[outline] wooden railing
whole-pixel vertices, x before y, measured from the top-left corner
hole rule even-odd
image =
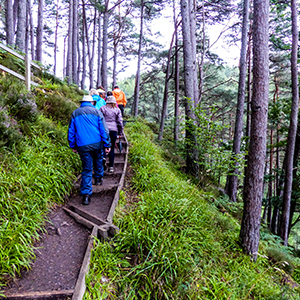
[[[20,54],[1,43],[0,44],[0,48],[1,48],[13,55],[25,61],[25,77],[10,69],[0,64],[0,70],[4,70],[3,71],[12,75],[20,79],[25,81],[25,83],[27,90],[30,90],[30,85],[38,86],[38,84],[32,81],[31,80],[31,66],[33,66],[38,69],[41,69],[41,67],[35,63],[31,61],[29,55],[24,56]]]

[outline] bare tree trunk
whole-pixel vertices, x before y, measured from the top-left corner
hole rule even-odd
[[[33,23],[32,10],[30,9],[29,19],[30,27],[30,35],[31,51],[31,56],[32,60],[35,60],[35,48],[34,44],[35,46],[34,39],[34,28]],[[31,8],[31,5],[30,6]]]
[[[36,38],[36,60],[42,62],[42,53],[43,35],[43,14],[44,4],[44,0],[38,0],[38,22]]]
[[[192,48],[191,37],[192,37],[191,30],[190,10],[192,6],[190,2],[193,0],[181,0],[182,29],[183,43],[184,65],[185,98],[186,97],[185,103],[186,127],[186,134],[187,156],[186,160],[187,166],[187,171],[197,177],[198,175],[198,167],[197,163],[198,159],[197,154],[195,147],[196,142],[195,140],[196,138],[194,134],[193,129],[190,123],[195,120],[194,111],[193,111],[195,103],[195,96],[194,90],[195,86],[194,65],[195,59],[193,56],[195,52]],[[196,99],[198,99],[197,95]]]
[[[176,29],[175,34],[175,83],[175,92],[174,99],[175,97],[174,106],[174,141],[176,142],[178,141],[179,129],[179,63],[178,44],[178,32]],[[174,27],[177,28],[176,13],[175,4],[175,0],[173,0],[173,11]]]
[[[17,49],[23,52],[25,52],[25,40],[26,32],[25,34],[26,26],[26,8],[27,0],[19,0],[18,3],[18,22],[16,40],[16,45]]]
[[[135,80],[134,100],[134,110],[133,110],[135,119],[138,115],[138,106],[139,100],[140,80],[140,71],[141,65],[142,49],[142,45],[143,29],[144,9],[144,0],[141,0],[141,6],[140,25],[140,29],[139,44],[138,55],[137,70]]]
[[[194,84],[193,90],[194,108],[198,105],[199,101],[199,97],[198,78],[198,73],[197,54],[197,50],[196,52],[197,47],[196,43],[197,39],[196,34],[196,11],[197,9],[195,0],[191,0],[193,1],[188,1],[189,5],[190,15],[190,34],[191,44],[192,56],[193,76],[193,86]],[[205,54],[205,49],[204,52]]]
[[[252,29],[252,25],[250,20],[250,30],[248,44],[247,56],[248,64],[247,86],[247,107],[246,118],[246,122],[245,137],[250,138],[251,117],[251,96],[252,98],[251,90],[252,80],[251,76],[252,72],[252,67],[251,60],[252,62],[251,55],[251,45]],[[248,154],[246,154],[244,159],[245,159],[244,175],[245,174],[247,174]],[[244,199],[245,191],[245,178],[244,176],[243,191],[243,197]],[[249,142],[247,139],[246,144],[246,153],[247,153],[249,146]]]
[[[116,74],[117,58],[118,53],[117,48],[118,50],[118,44],[116,40],[114,38],[113,45],[113,54],[114,52],[113,61],[113,66],[112,83],[112,91],[114,88],[115,85],[116,87]]]
[[[96,23],[97,9],[95,8],[94,12],[93,29],[93,36],[91,48],[92,46],[92,48],[90,52],[89,59],[89,73],[90,89],[94,87],[94,55],[95,51],[96,27]]]
[[[14,34],[16,30],[15,30],[17,23],[18,12],[19,0],[15,0],[13,6],[13,28]]]
[[[108,31],[109,13],[108,8],[109,4],[109,0],[105,0],[105,10],[103,14],[103,31],[102,54],[102,58],[101,71],[102,85],[105,90],[106,92],[108,87],[107,74],[107,60],[108,44]]]
[[[253,95],[251,105],[252,116],[251,117],[251,128],[249,150],[249,155],[248,166],[246,175],[246,179],[243,215],[240,234],[241,243],[246,253],[252,255],[253,260],[256,261],[259,242],[259,236],[261,213],[262,194],[265,158],[266,152],[266,139],[268,104],[269,78],[269,69],[268,46],[269,35],[268,30],[269,8],[269,0],[254,0],[253,33]]]
[[[272,186],[272,182],[271,178],[273,171],[273,146],[272,148],[273,142],[273,131],[271,128],[270,139],[270,146],[271,144],[270,151],[270,168],[269,173],[270,177],[268,185],[268,206],[267,223],[270,229],[271,227],[272,209],[272,205],[271,201],[273,189]]]
[[[53,70],[55,77],[56,75],[56,71],[57,55],[57,42],[58,32],[59,20],[58,15],[59,17],[59,0],[57,0],[56,7],[56,20],[55,33],[54,52],[54,63]]]
[[[82,35],[82,74],[81,85],[81,89],[84,90],[85,88],[86,69],[86,49],[85,28],[86,24],[85,20],[83,20]],[[83,16],[85,16],[85,13],[83,13]],[[84,6],[83,9],[84,11]]]
[[[284,240],[284,244],[286,247],[288,243],[289,223],[291,198],[293,175],[293,166],[295,143],[297,126],[299,94],[298,85],[297,61],[298,41],[298,37],[297,18],[298,14],[297,7],[297,1],[291,0],[292,22],[292,42],[291,63],[292,85],[292,105],[291,110],[290,123],[288,135],[287,150],[287,162],[285,176],[285,180],[283,198],[283,208],[281,224],[280,237]]]
[[[98,52],[97,69],[97,87],[100,86],[102,81],[101,76],[101,14],[99,11],[99,15],[98,34]]]
[[[77,69],[77,64],[78,54],[77,50],[78,38],[78,0],[73,0],[73,21],[72,48],[73,49],[72,54],[72,72],[73,76],[72,77],[73,81],[77,86],[79,81]]]
[[[6,40],[7,45],[11,45],[12,46],[14,42],[14,32],[13,13],[13,1],[11,0],[6,0],[5,3],[5,18]]]
[[[30,0],[26,0],[26,28],[25,45],[25,52],[28,56],[29,47],[30,35],[30,29],[29,18],[31,9]]]
[[[236,116],[234,137],[233,144],[233,158],[235,169],[230,172],[234,174],[227,177],[228,184],[226,184],[227,188],[226,194],[230,197],[231,201],[236,202],[237,193],[238,185],[238,169],[239,163],[235,160],[240,153],[243,125],[244,110],[245,94],[245,89],[247,69],[247,58],[246,60],[247,50],[248,27],[249,19],[249,0],[244,0],[243,17],[242,33],[241,50],[240,56],[239,75],[239,79],[238,96]]]

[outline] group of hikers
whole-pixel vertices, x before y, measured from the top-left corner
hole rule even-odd
[[[106,166],[106,158],[109,158],[108,169],[108,173],[114,173],[115,144],[118,137],[122,137],[123,133],[123,119],[124,109],[127,103],[124,92],[116,85],[112,91],[105,92],[104,88],[101,86],[96,89],[91,89],[88,95],[83,96],[80,107],[72,113],[68,130],[68,139],[70,148],[76,153],[80,155],[82,165],[81,188],[80,193],[83,197],[82,204],[86,205],[90,204],[92,192],[92,181],[93,175],[95,180],[95,185],[102,185],[104,173]]]

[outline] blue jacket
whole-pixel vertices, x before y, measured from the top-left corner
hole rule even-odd
[[[94,101],[95,99],[96,103],[96,106],[95,104],[96,109],[100,110],[99,109],[103,106],[107,104],[106,103],[105,100],[98,95],[92,95]]]
[[[92,103],[88,102],[82,102],[80,107],[73,112],[70,120],[68,132],[68,138],[69,144],[72,149],[76,149],[80,151],[89,151],[101,148],[101,141],[106,149],[110,147],[110,139],[104,117],[102,113],[94,107]]]

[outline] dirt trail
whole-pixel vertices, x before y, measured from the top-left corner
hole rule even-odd
[[[119,191],[123,186],[127,163],[128,145],[126,138],[122,139],[123,149],[121,153],[116,150],[114,174],[104,173],[103,185],[99,186],[93,186],[93,194],[91,199],[91,203],[87,206],[81,204],[82,198],[79,194],[80,184],[80,177],[75,184],[76,194],[70,197],[65,205],[57,208],[49,213],[46,225],[46,232],[42,235],[40,240],[36,245],[35,253],[36,258],[32,265],[30,270],[22,272],[21,276],[17,278],[6,287],[5,292],[5,298],[0,297],[0,299],[8,299],[12,300],[17,299],[70,299],[74,300],[81,299],[85,289],[85,273],[87,272],[91,249],[94,236],[105,238],[114,234],[117,229],[112,223],[113,214],[119,198]]]

